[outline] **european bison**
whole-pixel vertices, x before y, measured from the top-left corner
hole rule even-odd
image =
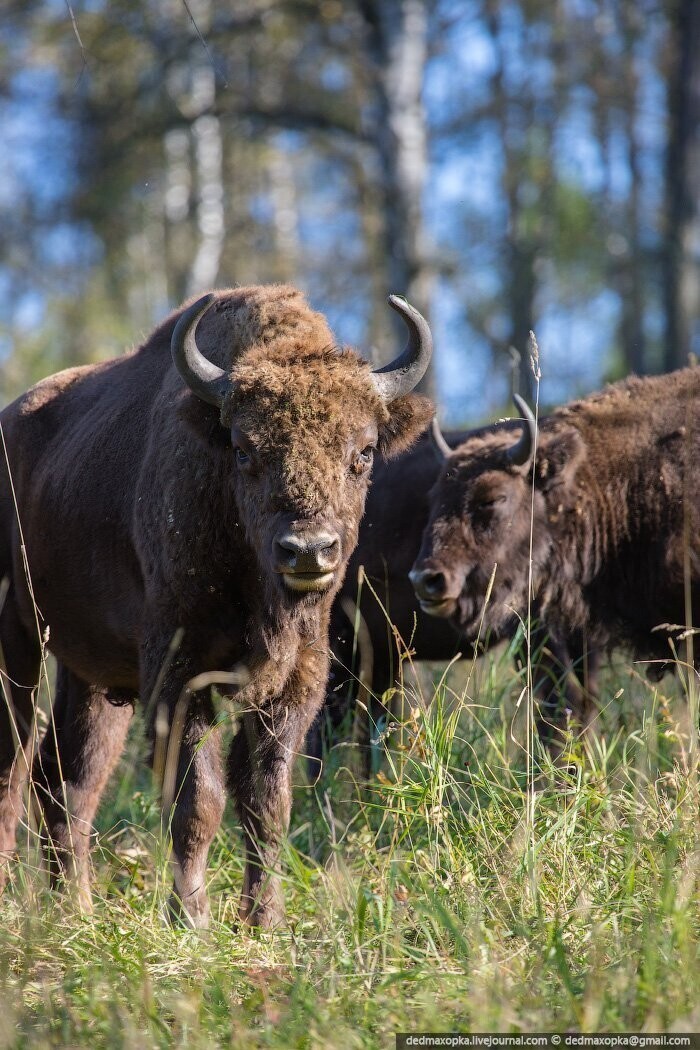
[[[330,637],[333,656],[327,702],[315,724],[307,746],[314,761],[314,772],[323,749],[325,725],[336,739],[355,697],[361,692],[370,712],[370,723],[374,723],[383,713],[379,700],[399,675],[399,656],[393,628],[413,654],[413,661],[447,662],[456,656],[473,657],[473,642],[461,636],[458,623],[453,626],[430,615],[421,609],[409,577],[429,517],[431,490],[438,480],[445,457],[459,444],[505,429],[494,425],[449,436],[449,445],[435,424],[432,434],[426,432],[413,447],[391,461],[377,460],[356,547],[350,559],[346,576],[332,610]],[[578,718],[585,722],[596,687],[599,654],[587,650],[580,631],[557,641],[550,639],[544,623],[533,633],[534,685],[540,708],[540,736],[556,749],[560,740],[555,728],[561,725],[564,706]],[[363,756],[362,773],[369,774],[368,734],[362,731]],[[505,427],[511,434],[520,427],[515,421]],[[366,582],[357,583],[361,568]],[[362,628],[357,631],[359,610]]]
[[[476,639],[478,632],[507,637],[528,611],[528,589],[550,631],[558,638],[581,631],[592,648],[625,645],[636,655],[658,661],[659,672],[671,657],[667,632],[657,627],[700,622],[700,492],[696,477],[700,454],[700,368],[690,368],[660,377],[631,378],[553,412],[536,427],[533,415],[521,399],[517,403],[526,420],[516,443],[507,427],[472,436],[448,456],[431,497],[431,512],[411,578],[424,612],[451,620],[467,639]],[[493,585],[487,602],[487,591],[493,573]]]
[[[207,853],[224,808],[224,782],[209,686],[237,666],[246,668],[248,682],[236,693],[243,715],[228,758],[228,777],[244,829],[246,862],[241,918],[268,926],[282,914],[276,859],[290,813],[290,767],[325,694],[330,610],[356,540],[375,448],[388,456],[406,447],[431,418],[431,402],[410,392],[425,372],[431,353],[430,330],[421,315],[397,296],[388,301],[408,325],[408,346],[396,361],[375,373],[354,351],[338,348],[326,321],[291,286],[247,287],[208,295],[169,317],[137,351],[106,363],[67,370],[41,382],[6,409],[1,418],[11,474],[0,473],[0,578],[10,582],[0,617],[5,697],[0,724],[0,849],[5,858],[12,852],[40,658],[42,634],[60,663],[55,702],[55,735],[50,729],[33,773],[57,870],[72,879],[89,905],[87,858],[90,829],[101,791],[121,751],[135,694],[145,703],[156,768],[163,774],[165,816],[170,818],[174,860],[173,908],[195,926],[206,925],[209,910],[205,888]]]

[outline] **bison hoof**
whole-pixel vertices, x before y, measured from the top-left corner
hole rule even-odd
[[[208,899],[205,893],[201,891],[186,898],[184,903],[175,891],[171,896],[168,905],[167,916],[170,923],[174,926],[178,926],[190,929],[207,929],[209,925],[210,911]]]
[[[239,912],[241,923],[251,927],[266,930],[272,930],[280,927],[285,922],[285,912],[283,904],[278,898],[274,898],[252,903],[249,897],[242,897]]]
[[[86,915],[92,915],[94,911],[93,898],[90,884],[87,877],[81,879],[69,888],[69,893],[79,911]]]

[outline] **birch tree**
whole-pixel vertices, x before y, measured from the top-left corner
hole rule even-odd
[[[377,156],[386,272],[390,288],[403,294],[429,319],[435,282],[434,253],[425,219],[424,202],[427,186],[429,163],[428,127],[423,95],[428,49],[429,19],[433,5],[423,0],[388,0],[382,3],[360,0],[358,7],[364,22],[373,99],[368,116],[372,144]],[[383,356],[390,357],[394,350],[387,348]]]

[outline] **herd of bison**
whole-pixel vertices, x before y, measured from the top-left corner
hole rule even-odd
[[[283,916],[277,857],[290,817],[292,763],[299,753],[322,754],[321,720],[339,721],[361,680],[366,697],[380,697],[398,670],[387,627],[390,621],[418,659],[445,660],[513,637],[522,622],[533,622],[533,674],[541,733],[555,750],[563,706],[584,726],[595,712],[597,663],[610,648],[622,645],[658,676],[670,666],[684,628],[700,622],[699,368],[621,382],[536,420],[526,403],[516,398],[518,417],[445,439],[436,426],[432,402],[414,391],[431,361],[432,343],[427,322],[400,296],[388,301],[406,326],[406,348],[392,364],[374,371],[358,352],[337,345],[326,320],[289,286],[259,286],[212,293],[168,316],[139,349],[111,361],[66,370],[42,381],[3,410],[0,482],[0,886],[8,877],[29,769],[52,881],[70,884],[84,908],[90,908],[89,845],[99,799],[121,753],[137,696],[141,701],[172,840],[174,882],[170,911],[197,928],[207,924],[206,854],[220,822],[228,785],[239,814],[246,854],[241,919],[268,928]],[[35,755],[35,701],[45,649],[58,662],[50,728]],[[220,755],[212,686],[235,697],[241,717],[227,757]]]

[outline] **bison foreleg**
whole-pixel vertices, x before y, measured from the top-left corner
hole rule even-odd
[[[159,659],[155,659],[156,649],[150,650],[142,695],[148,706],[148,730],[153,742],[153,768],[162,791],[163,831],[171,837],[174,886],[169,908],[171,919],[181,919],[194,928],[207,928],[210,913],[206,887],[206,872],[209,847],[220,824],[225,804],[225,786],[211,689],[207,686],[194,692],[190,686],[198,668],[190,650],[181,648],[174,654],[158,647]]]
[[[64,883],[75,894],[81,907],[89,912],[92,908],[89,865],[89,852],[94,819],[102,793],[121,754],[133,711],[129,695],[89,686],[59,664],[57,675],[54,711],[33,772],[37,795],[44,809],[43,844],[53,885]]]
[[[230,786],[236,802],[244,836],[246,862],[240,910],[241,918],[249,924],[270,927],[281,921],[284,912],[279,875],[279,857],[281,842],[288,829],[291,809],[291,768],[293,759],[307,727],[299,726],[298,711],[286,713],[273,706],[267,710],[245,715],[241,727],[232,744],[229,765]]]
[[[209,847],[220,824],[225,804],[224,781],[217,730],[213,728],[214,710],[210,699],[191,699],[185,718],[173,782],[166,765],[163,783],[163,813],[170,821],[173,851],[174,890],[171,902],[171,916],[183,918],[195,928],[205,928],[209,921],[209,905],[206,890],[206,872]],[[171,744],[179,730],[175,718],[170,737]]]
[[[292,796],[291,774],[295,758],[302,752],[305,736],[322,702],[327,674],[327,660],[318,653],[307,655],[303,674],[294,674],[284,696],[254,712],[249,712],[242,717],[242,724],[232,743],[229,759],[229,784],[236,802],[245,840],[246,862],[240,910],[241,919],[249,924],[269,928],[283,920],[284,910],[280,879],[280,851],[289,827]]]

